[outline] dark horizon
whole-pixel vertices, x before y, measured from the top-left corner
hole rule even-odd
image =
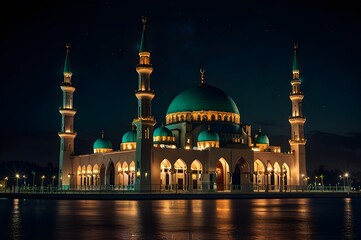
[[[356,0],[341,3],[297,1],[256,1],[237,8],[226,2],[221,5],[193,3],[179,5],[171,0],[161,6],[144,2],[91,1],[74,3],[70,1],[36,1],[19,4],[12,3],[1,11],[3,35],[1,64],[4,74],[4,90],[0,100],[3,113],[1,129],[0,161],[29,161],[45,166],[49,161],[58,166],[60,140],[56,133],[60,130],[61,118],[58,109],[61,105],[62,93],[60,89],[65,53],[65,43],[71,43],[70,55],[74,86],[76,90],[74,94],[76,138],[75,143],[76,154],[92,153],[92,145],[101,135],[101,130],[112,141],[114,149],[118,150],[122,135],[131,129],[131,122],[136,115],[137,101],[134,95],[138,77],[135,69],[137,62],[143,15],[147,16],[149,31],[148,40],[154,72],[151,76],[151,86],[156,95],[151,105],[159,127],[165,122],[164,117],[170,103],[178,94],[199,83],[199,69],[204,67],[206,82],[221,89],[233,98],[241,113],[241,122],[251,124],[253,133],[260,128],[269,136],[271,145],[281,145],[283,153],[289,151],[288,141],[290,132],[288,117],[291,113],[291,102],[289,98],[294,42],[299,44],[297,55],[302,81],[301,89],[304,93],[303,112],[307,119],[305,125],[307,170],[311,171],[323,165],[328,169],[337,169],[341,171],[361,170],[361,127],[359,123],[361,105],[360,78],[357,69],[361,65],[358,45],[361,37]]]

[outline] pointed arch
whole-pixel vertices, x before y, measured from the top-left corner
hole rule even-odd
[[[273,166],[273,170],[272,174],[273,172],[271,179],[271,185],[274,185],[274,190],[280,190],[280,184],[281,186],[280,180],[281,168],[278,162],[276,161],[274,165]]]
[[[99,178],[100,176],[100,185],[105,185],[105,165],[103,164],[101,164]]]
[[[87,186],[86,185],[86,166],[84,165],[82,166],[81,175],[81,187]]]
[[[120,161],[118,161],[115,166],[115,186],[116,184],[118,188],[120,184],[121,184],[122,178],[122,166]]]
[[[187,185],[187,166],[184,160],[180,159],[178,159],[174,164],[173,170],[172,168],[171,171],[171,175],[172,173],[171,179],[171,183],[176,184],[175,188],[177,188],[177,190],[185,190]]]
[[[254,184],[256,189],[255,189],[256,191],[263,190],[264,190],[265,182],[264,174],[265,174],[266,167],[262,161],[258,159],[254,162]]]
[[[220,191],[229,190],[230,178],[229,164],[228,163],[222,156],[217,163],[216,166],[216,180],[217,190]]]
[[[130,180],[129,182],[130,177],[129,166],[127,162],[125,160],[122,165],[122,188],[125,189],[129,189],[129,188]]]
[[[160,188],[163,189],[169,189],[171,184],[171,164],[169,160],[167,159],[163,159],[160,165]]]
[[[232,183],[236,188],[237,189],[244,191],[250,191],[251,189],[251,185],[250,187],[251,181],[251,168],[249,163],[242,157],[237,161],[237,162],[235,166],[234,172],[232,176]]]
[[[97,165],[96,163],[93,167],[93,172],[94,182],[94,186],[96,186],[100,185],[99,169],[98,163]]]
[[[82,167],[80,166],[78,166],[77,171],[77,178],[76,183],[77,187],[81,186],[82,184]]]
[[[129,184],[131,189],[134,189],[135,180],[135,176],[136,172],[135,170],[136,164],[135,166],[135,161],[131,161],[129,165],[129,177],[128,175]]]
[[[114,185],[115,173],[115,169],[113,161],[110,160],[106,169],[106,178],[105,185],[113,187]]]
[[[191,163],[191,172],[192,174],[191,178],[192,182],[192,189],[201,189],[202,183],[202,165],[200,161],[196,159]]]
[[[290,185],[290,170],[289,166],[285,163],[283,163],[282,166],[281,170],[282,172],[282,176],[281,174],[282,178],[281,177],[282,184],[282,189],[285,191],[287,191],[287,185]]]

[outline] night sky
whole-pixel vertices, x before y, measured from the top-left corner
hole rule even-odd
[[[91,153],[93,141],[100,137],[103,129],[107,138],[111,139],[115,150],[119,149],[122,135],[131,129],[131,121],[137,114],[137,100],[134,94],[138,78],[136,68],[142,26],[141,17],[146,16],[148,20],[147,39],[154,71],[151,77],[151,86],[156,95],[152,102],[152,109],[157,121],[157,128],[164,122],[168,106],[177,94],[199,83],[201,67],[205,69],[206,82],[223,90],[233,98],[241,113],[241,122],[251,124],[254,132],[260,128],[269,136],[271,145],[281,145],[284,152],[289,150],[290,125],[287,118],[291,113],[291,103],[289,99],[294,42],[299,44],[297,55],[302,81],[301,89],[304,93],[303,112],[307,119],[305,126],[307,163],[308,170],[313,170],[319,166],[344,171],[361,170],[361,97],[360,50],[361,38],[360,9],[354,1],[241,1],[235,5],[235,1],[204,1],[162,1],[162,5],[149,1],[17,1],[1,7],[1,87],[0,161],[29,161],[44,165],[50,161],[57,166],[60,141],[57,133],[60,129],[61,119],[58,109],[62,103],[62,92],[60,88],[65,56],[65,43],[71,43],[70,58],[75,88],[74,105],[77,110],[75,117],[75,130],[78,134],[75,140],[77,154]]]

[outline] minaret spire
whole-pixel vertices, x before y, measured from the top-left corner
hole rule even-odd
[[[76,110],[73,107],[73,95],[75,88],[72,82],[72,74],[70,66],[70,59],[69,55],[70,49],[70,44],[66,44],[66,53],[64,65],[64,69],[63,73],[64,77],[63,81],[60,86],[63,93],[63,102],[62,107],[59,108],[59,111],[62,117],[62,121],[61,130],[58,134],[61,140],[60,145],[59,168],[59,175],[58,179],[60,188],[67,189],[71,184],[71,179],[67,176],[72,176],[72,164],[71,160],[74,152],[74,140],[76,136],[76,132],[74,130],[74,115],[76,114]]]
[[[303,179],[301,179],[301,175],[306,176],[305,146],[307,141],[304,136],[304,124],[306,121],[306,117],[302,113],[302,102],[304,95],[300,88],[301,83],[300,76],[299,78],[300,73],[297,62],[296,49],[298,48],[298,44],[294,44],[294,52],[292,72],[292,78],[291,83],[292,89],[289,97],[292,103],[292,113],[289,120],[291,127],[291,137],[289,141],[290,146],[291,150],[295,157],[295,169],[299,169],[299,172],[295,173],[299,178],[299,183],[296,184],[304,185]]]
[[[205,76],[204,75],[205,71],[202,67],[200,70],[201,76],[200,81],[200,85],[204,85],[205,83]]]
[[[296,71],[294,70],[298,71],[299,69],[298,70],[297,58],[297,54],[296,54],[298,46],[298,43],[294,43],[294,52],[293,67],[293,71]]]
[[[149,52],[148,45],[147,47],[146,34],[146,28],[147,18],[143,16],[142,17],[143,28],[141,40],[140,44],[139,53],[144,52]]]
[[[139,51],[139,62],[136,68],[138,75],[138,88],[135,94],[138,100],[138,117],[133,120],[133,123],[136,127],[137,131],[136,154],[136,179],[135,189],[141,191],[149,191],[151,188],[151,180],[148,176],[150,176],[153,141],[153,130],[156,122],[151,112],[151,102],[155,95],[154,91],[150,87],[150,76],[153,70],[153,68],[150,62],[150,55],[151,55],[147,46],[146,37],[146,25],[147,21],[145,17],[142,17],[143,26],[140,46]]]

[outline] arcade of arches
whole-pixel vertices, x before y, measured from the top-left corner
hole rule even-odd
[[[205,172],[202,162],[196,159],[189,165],[183,160],[179,158],[172,165],[171,161],[165,158],[161,162],[159,167],[160,171],[160,189],[171,190],[186,190],[190,191],[199,190],[205,190],[228,191],[232,190],[253,191],[281,191],[289,185],[290,173],[289,167],[285,162],[281,165],[276,161],[273,165],[269,162],[265,163],[258,159],[254,161],[253,168],[245,159],[241,158],[237,161],[233,169],[229,165],[226,159],[220,158],[214,167],[214,171]],[[104,164],[86,165],[78,166],[76,176],[68,176],[70,180],[77,188],[100,189],[118,189],[133,190],[134,188],[136,174],[134,161],[128,162],[117,162],[115,165],[111,160],[106,167]]]

